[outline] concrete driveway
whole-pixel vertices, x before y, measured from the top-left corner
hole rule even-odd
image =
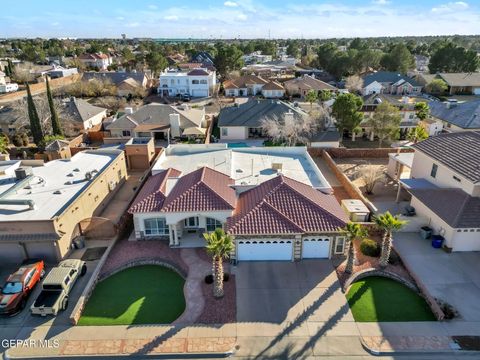
[[[398,233],[394,235],[394,246],[411,268],[422,281],[432,295],[449,303],[455,307],[461,315],[463,321],[480,321],[480,275],[480,252],[459,252],[448,254],[440,249],[431,248],[430,241],[422,239],[417,233]]]

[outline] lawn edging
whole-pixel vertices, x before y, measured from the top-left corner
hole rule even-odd
[[[133,267],[147,265],[153,265],[162,266],[174,271],[179,275],[186,281],[187,274],[175,265],[163,259],[139,258],[126,263],[116,268],[109,272],[103,274],[99,276],[98,281],[102,281],[126,269]]]
[[[417,293],[423,297],[421,293],[419,288],[415,284],[392,272],[384,270],[373,268],[369,268],[358,272],[352,275],[345,283],[342,290],[345,294],[350,286],[355,282],[362,279],[369,277],[377,276],[391,279],[396,281],[406,286]]]

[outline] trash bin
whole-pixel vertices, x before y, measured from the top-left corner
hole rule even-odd
[[[420,230],[421,237],[424,239],[429,239],[432,235],[433,229],[428,226],[422,226]]]
[[[85,246],[85,238],[82,236],[80,236],[73,240],[73,242],[75,249],[83,249]]]
[[[440,235],[432,235],[431,238],[432,247],[435,248],[441,248],[444,240],[444,237]]]

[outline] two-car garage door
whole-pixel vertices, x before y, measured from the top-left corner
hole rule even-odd
[[[270,260],[292,260],[293,252],[293,240],[288,240],[284,239],[280,240],[270,239],[272,240],[242,240],[238,241],[238,245],[237,252],[238,250],[237,258],[239,261]]]

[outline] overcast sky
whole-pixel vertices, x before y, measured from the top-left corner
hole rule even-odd
[[[162,0],[127,0],[78,1],[70,0],[58,1],[20,0],[0,8],[0,37],[119,37],[123,33],[130,37],[175,38],[269,38],[308,38],[353,37],[420,35],[480,34],[480,0],[446,2],[426,0],[340,0],[336,1],[280,0],[229,0],[225,1],[197,0],[168,1]]]

